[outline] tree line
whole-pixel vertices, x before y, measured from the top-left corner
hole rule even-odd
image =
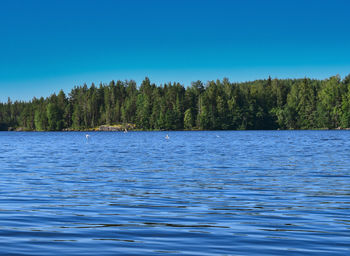
[[[85,130],[103,125],[126,124],[135,124],[137,129],[144,130],[236,130],[291,129],[346,128],[350,127],[350,74],[343,79],[337,75],[324,80],[308,79],[271,79],[257,80],[249,82],[233,83],[226,79],[208,82],[204,84],[200,81],[193,82],[190,86],[186,87],[177,82],[157,86],[146,77],[138,87],[135,81],[112,81],[108,84],[75,86],[67,96],[63,91],[46,98],[34,98],[28,102],[18,101],[12,102],[10,98],[6,103],[0,103],[0,130],[17,129],[35,131]]]

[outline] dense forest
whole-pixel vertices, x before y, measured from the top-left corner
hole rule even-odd
[[[67,96],[62,90],[58,93],[46,98],[34,98],[28,102],[19,101],[0,103],[0,130],[56,131],[65,130],[86,130],[104,125],[129,124],[134,124],[137,130],[209,130],[284,129],[323,129],[346,128],[350,127],[350,75],[342,79],[337,75],[324,80],[307,79],[269,79],[238,83],[232,83],[227,79],[208,82],[204,85],[201,81],[193,82],[190,86],[186,87],[178,83],[170,83],[157,86],[146,77],[138,87],[134,81],[112,81],[108,84],[75,86]]]

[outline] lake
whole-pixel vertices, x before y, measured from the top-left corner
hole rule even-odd
[[[200,131],[196,132],[90,132],[87,140],[85,132],[0,132],[0,255],[234,255],[350,255],[350,131]]]

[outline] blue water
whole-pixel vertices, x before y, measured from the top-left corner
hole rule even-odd
[[[233,255],[350,255],[350,131],[227,131],[221,132],[168,132],[90,133],[90,138],[86,140],[85,133],[77,132],[62,133],[0,132],[0,255]],[[166,133],[171,138],[165,139]]]

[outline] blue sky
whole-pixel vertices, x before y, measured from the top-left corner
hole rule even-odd
[[[325,1],[321,0],[240,0],[191,0],[167,0],[127,1],[87,0],[81,1],[47,0],[1,0],[0,5],[0,101],[6,101],[8,96],[15,100],[29,100],[34,97],[47,96],[62,89],[67,93],[76,85],[106,82],[116,80],[135,79],[139,84],[146,75],[157,84],[174,81],[187,85],[196,80],[208,81],[227,77],[232,81],[245,81],[268,77],[287,78],[309,77],[322,79],[339,73],[343,77],[350,73],[350,20],[348,16],[350,1],[344,0]]]

